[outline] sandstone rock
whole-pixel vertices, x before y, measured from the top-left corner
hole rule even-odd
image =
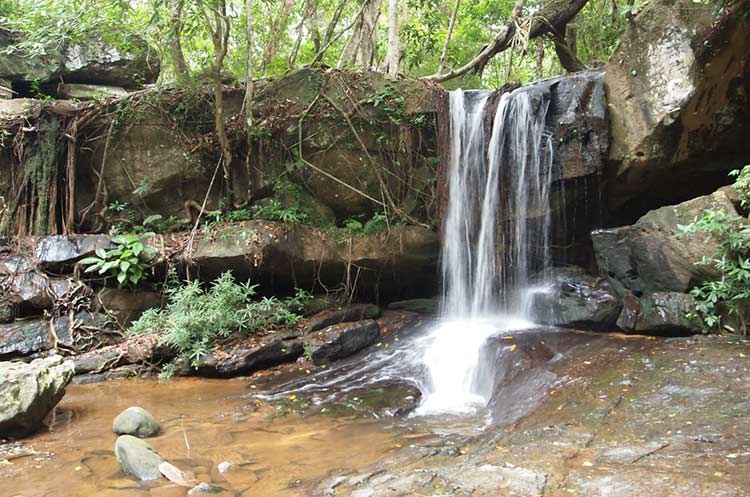
[[[378,323],[372,320],[364,320],[359,322],[334,325],[319,331],[308,334],[305,338],[305,348],[311,359],[315,365],[321,365],[350,356],[376,342],[380,337],[380,329]]]
[[[684,237],[677,237],[681,232],[679,226],[689,224],[706,209],[722,209],[729,213],[735,213],[733,204],[722,190],[709,195],[701,197],[673,206],[663,207],[649,212],[631,226],[594,231],[591,236],[598,265],[600,272],[618,281],[637,296],[660,292],[686,292],[696,285],[719,277],[720,273],[714,267],[695,264],[705,257],[716,255],[720,244],[699,233]]]
[[[613,330],[622,306],[621,300],[612,284],[603,279],[588,275],[582,270],[559,271],[550,288],[536,292],[532,295],[531,310],[535,320],[539,323],[566,327],[609,330]]]
[[[190,368],[185,370],[186,374],[196,373],[201,376],[216,377],[231,377],[247,375],[265,368],[272,367],[280,364],[293,362],[303,354],[303,348],[302,341],[294,338],[278,338],[257,347],[248,349],[237,348],[224,351],[220,358],[215,357],[209,353],[200,359],[197,369]]]
[[[107,235],[78,235],[69,237],[62,235],[53,235],[38,238],[36,242],[35,255],[36,261],[46,269],[57,270],[71,266],[85,257],[93,256],[97,248],[112,249],[111,237]]]
[[[147,411],[140,407],[134,406],[128,408],[119,414],[114,420],[112,429],[115,434],[122,435],[131,435],[141,438],[155,436],[159,431],[160,427],[158,421]]]
[[[69,46],[65,49],[63,65],[62,78],[66,83],[83,83],[118,86],[128,88],[137,88],[156,81],[160,71],[160,63],[146,43],[141,39],[133,38],[129,40],[127,51],[118,48],[92,37],[83,42]]]
[[[714,4],[697,4],[689,0],[657,0],[646,5],[623,34],[618,50],[613,54],[606,68],[606,85],[610,113],[612,141],[609,158],[612,164],[607,197],[613,207],[642,212],[650,206],[679,201],[705,193],[718,186],[717,181],[726,181],[726,172],[746,163],[748,155],[747,137],[750,132],[750,117],[746,111],[750,102],[750,25],[738,18],[740,9],[725,9],[717,18]]]
[[[12,84],[18,82],[48,81],[60,73],[62,68],[62,52],[52,50],[45,56],[30,57],[19,51],[7,50],[18,41],[17,35],[8,30],[0,29],[0,78],[8,81]]]
[[[695,311],[695,301],[691,295],[677,292],[658,292],[638,298],[626,295],[625,304],[616,324],[625,331],[645,334],[668,335],[680,335],[700,333],[705,329],[699,319],[688,318],[688,314]]]
[[[143,481],[156,480],[162,477],[158,466],[164,461],[161,457],[149,444],[140,439],[130,435],[121,435],[117,440],[115,446],[115,453],[124,473]]]
[[[358,237],[341,236],[335,233],[326,233],[308,226],[258,221],[251,221],[221,228],[213,237],[198,240],[190,260],[197,265],[202,279],[211,280],[230,268],[237,279],[251,278],[267,288],[282,289],[295,287],[313,289],[320,285],[331,288],[346,282],[348,270],[352,281],[356,281],[360,297],[370,297],[376,293],[398,296],[407,296],[424,292],[425,288],[433,288],[436,283],[436,268],[439,251],[439,241],[435,232],[416,226],[395,227],[391,232]]]
[[[360,321],[366,319],[375,319],[379,317],[381,313],[379,306],[368,304],[354,304],[341,309],[324,311],[314,316],[307,321],[305,325],[305,329],[307,333],[319,330],[326,327],[344,322]]]
[[[40,427],[42,421],[63,396],[67,385],[73,375],[73,364],[58,355],[43,359],[37,359],[28,364],[17,362],[0,362],[0,398],[0,436],[21,437],[31,434]]]

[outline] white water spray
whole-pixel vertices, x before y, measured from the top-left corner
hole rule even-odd
[[[527,298],[532,272],[545,272],[548,265],[550,216],[549,198],[552,175],[552,142],[544,127],[550,99],[542,89],[532,86],[501,95],[495,112],[489,144],[485,138],[486,107],[492,96],[492,92],[455,90],[450,95],[451,161],[450,165],[448,209],[444,227],[442,263],[443,287],[442,321],[430,334],[431,342],[424,353],[423,362],[429,374],[428,386],[416,414],[468,413],[486,405],[493,393],[492,368],[480,362],[480,352],[490,336],[500,332],[531,327]]]

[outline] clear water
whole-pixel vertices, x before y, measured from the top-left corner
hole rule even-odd
[[[552,172],[552,142],[545,125],[549,101],[542,89],[531,85],[501,96],[494,112],[489,142],[485,132],[492,92],[455,90],[450,95],[451,160],[449,177],[449,196],[443,236],[442,271],[444,289],[441,322],[425,337],[428,342],[421,360],[427,373],[422,402],[416,414],[472,413],[488,404],[493,392],[492,365],[481,363],[481,351],[488,338],[499,332],[528,328],[534,325],[528,312],[532,275],[545,274],[549,263],[549,231],[551,219],[549,201]]]

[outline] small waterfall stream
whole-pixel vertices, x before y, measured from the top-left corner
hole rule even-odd
[[[530,85],[502,95],[495,110],[488,144],[484,127],[492,92],[455,90],[450,95],[451,153],[448,206],[443,235],[442,271],[444,288],[441,321],[431,334],[431,340],[422,358],[430,380],[417,414],[454,413],[472,412],[489,402],[493,390],[492,367],[480,362],[481,350],[489,337],[502,331],[532,327],[527,300],[533,275],[544,274],[549,264],[549,231],[551,220],[549,199],[552,176],[552,142],[544,127],[550,100],[542,90]]]

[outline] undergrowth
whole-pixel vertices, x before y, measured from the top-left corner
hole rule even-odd
[[[249,335],[273,328],[292,326],[302,318],[302,308],[312,295],[300,289],[295,296],[281,299],[274,297],[255,298],[257,285],[236,281],[228,270],[207,287],[196,281],[190,281],[179,284],[174,283],[166,290],[167,304],[165,308],[147,310],[128,330],[129,335],[140,335],[156,331],[160,342],[175,348],[178,353],[177,358],[163,370],[163,376],[170,376],[174,369],[174,364],[189,361],[191,367],[198,367],[201,359],[215,344],[217,340],[238,334]]]
[[[680,226],[683,236],[698,233],[705,233],[707,241],[712,238],[719,242],[720,247],[717,253],[709,257],[705,257],[697,264],[714,267],[720,271],[721,279],[705,282],[690,290],[696,302],[695,312],[690,316],[701,317],[708,327],[717,330],[728,329],[727,317],[732,316],[736,318],[741,328],[728,330],[747,335],[746,311],[750,297],[750,225],[746,216],[726,212],[721,209],[707,209],[692,223],[686,226]],[[741,207],[747,210],[750,206],[750,164],[740,170],[736,170],[729,174],[738,177],[733,186],[739,196]]]

